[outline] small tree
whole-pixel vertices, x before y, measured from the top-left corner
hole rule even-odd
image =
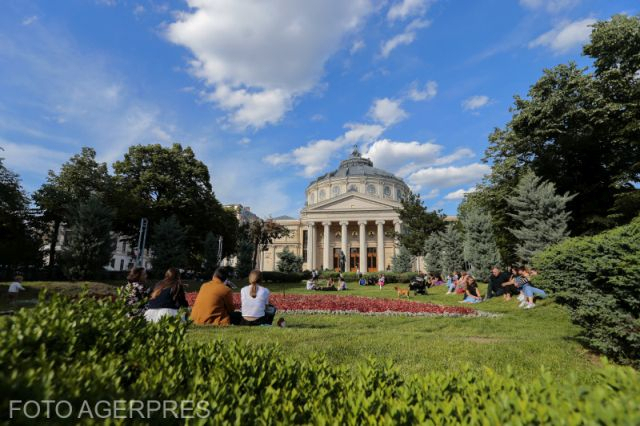
[[[441,241],[440,262],[443,275],[447,275],[455,271],[461,271],[464,267],[464,260],[462,247],[463,239],[455,224],[449,224],[444,232],[440,234]]]
[[[274,240],[291,235],[291,232],[288,228],[276,222],[272,219],[263,220],[259,219],[252,222],[249,226],[249,231],[253,244],[253,253],[252,268],[256,267],[259,252],[267,250],[269,245],[273,244]]]
[[[402,225],[403,231],[397,237],[401,245],[406,247],[413,256],[420,256],[424,254],[425,241],[432,233],[444,230],[444,226],[443,215],[439,212],[429,212],[423,204],[419,194],[409,193],[406,198],[402,200],[402,207],[397,209]]]
[[[392,261],[392,271],[398,273],[402,273],[411,272],[413,268],[414,258],[406,247],[401,245],[399,249],[399,253],[393,256]]]
[[[516,189],[516,195],[506,200],[513,211],[509,215],[515,219],[519,226],[508,230],[519,240],[515,251],[519,258],[526,264],[530,264],[532,257],[547,247],[561,241],[568,236],[568,224],[570,217],[570,213],[566,211],[566,204],[575,197],[567,193],[558,196],[554,183],[540,180],[533,172],[529,171],[522,176]]]
[[[463,247],[463,252],[464,258],[470,265],[472,274],[481,280],[487,280],[492,266],[496,265],[500,263],[500,257],[491,221],[491,216],[487,213],[478,209],[473,209],[468,211],[462,219],[465,233]]]
[[[71,279],[87,279],[109,263],[115,246],[111,234],[113,215],[112,210],[107,207],[96,197],[91,197],[85,201],[77,204],[75,208],[70,209],[68,243],[60,254],[60,263],[63,271]]]
[[[154,226],[151,241],[151,248],[153,252],[152,263],[153,269],[158,275],[162,275],[168,268],[173,267],[178,268],[186,264],[188,257],[186,252],[185,233],[176,216],[171,215],[168,219],[162,219]]]
[[[277,264],[278,271],[288,273],[297,273],[302,271],[303,258],[294,254],[287,249],[289,248],[285,248],[282,252],[277,254],[279,260]]]

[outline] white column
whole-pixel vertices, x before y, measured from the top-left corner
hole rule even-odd
[[[384,241],[384,226],[385,220],[376,220],[377,228],[377,257],[378,271],[385,271],[385,264]]]
[[[314,252],[315,226],[315,222],[310,222],[306,225],[308,226],[307,245],[307,266],[309,270],[313,270],[315,266],[314,257],[313,258]]]
[[[323,269],[332,269],[329,267],[330,251],[329,253],[330,247],[329,248],[330,240],[330,228],[331,222],[321,222],[324,227],[323,244]]]
[[[367,221],[358,221],[359,228],[360,252],[360,272],[365,273],[367,272],[367,258],[366,235],[366,225]]]
[[[399,220],[396,220],[392,223],[394,223],[394,230],[397,235],[401,232],[401,223],[403,223]],[[399,241],[397,237],[395,237],[394,240],[394,254],[397,256],[399,253],[399,249],[400,245]]]
[[[345,271],[350,271],[350,255],[348,247],[348,221],[340,221],[339,223],[341,226],[341,249],[345,256]]]

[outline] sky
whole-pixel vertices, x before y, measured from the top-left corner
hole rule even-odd
[[[571,60],[588,67],[591,63],[580,51],[589,38],[590,25],[618,13],[639,14],[640,4],[637,0],[265,0],[0,0],[0,145],[6,166],[20,175],[24,188],[31,193],[83,146],[96,148],[98,160],[110,164],[122,158],[130,145],[155,143],[188,145],[209,168],[215,196],[224,204],[241,203],[262,217],[285,215],[297,217],[305,202],[304,190],[312,179],[336,168],[355,146],[378,167],[396,174],[423,197],[426,207],[454,215],[465,192],[471,191],[490,167],[482,161],[490,132],[508,123],[514,95],[524,96],[546,69]]]

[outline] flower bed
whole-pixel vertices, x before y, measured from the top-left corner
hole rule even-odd
[[[305,295],[293,294],[284,296],[280,294],[271,294],[270,300],[277,308],[279,312],[312,314],[313,313],[349,314],[353,313],[375,315],[414,315],[427,316],[431,315],[440,316],[475,316],[482,314],[472,308],[453,306],[449,306],[395,299],[372,298],[357,296],[321,295]],[[197,292],[187,293],[187,300],[190,306],[194,303]],[[240,293],[234,293],[234,302],[236,309],[240,309]]]

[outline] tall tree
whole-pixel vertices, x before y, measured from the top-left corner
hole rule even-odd
[[[590,43],[584,47],[584,53],[594,59],[596,70],[591,73],[571,62],[544,71],[543,76],[530,88],[527,99],[516,96],[511,121],[503,128],[492,132],[485,160],[493,162],[492,173],[480,192],[471,197],[481,197],[501,224],[512,224],[506,214],[504,194],[514,190],[522,170],[531,169],[537,176],[555,183],[558,191],[578,194],[568,205],[574,219],[569,228],[575,234],[594,233],[630,219],[640,207],[640,197],[634,183],[640,181],[640,126],[637,118],[640,114],[640,80],[636,75],[640,54],[640,17],[620,16],[595,24]]]
[[[59,262],[66,275],[71,279],[86,279],[91,277],[109,263],[115,246],[114,240],[111,233],[113,216],[113,212],[98,197],[92,196],[86,200],[77,204],[70,209],[67,221],[69,225],[67,242],[60,254]]]
[[[110,192],[112,182],[105,163],[97,163],[96,158],[96,153],[93,148],[83,147],[80,153],[75,155],[63,164],[58,174],[50,170],[46,182],[33,194],[33,198],[42,214],[41,219],[49,231],[49,265],[51,272],[55,266],[56,245],[61,224],[69,220],[72,212],[71,207],[94,196],[105,199]]]
[[[170,147],[166,147],[157,144],[131,146],[122,160],[114,163],[117,196],[114,201],[117,206],[117,229],[126,235],[135,236],[141,216],[149,219],[151,231],[162,219],[175,215],[178,221],[185,229],[188,259],[191,267],[199,267],[202,260],[204,237],[209,232],[224,237],[223,257],[235,251],[238,223],[234,214],[224,209],[214,195],[208,168],[203,162],[197,159],[191,148],[175,144]]]
[[[423,251],[424,255],[423,259],[425,268],[427,273],[438,273],[443,270],[442,259],[442,252],[444,248],[442,236],[440,232],[432,232],[427,238],[425,242]]]
[[[291,231],[286,227],[276,222],[272,219],[263,220],[259,219],[252,222],[249,226],[249,232],[253,245],[253,253],[252,268],[256,268],[258,255],[260,251],[266,251],[269,245],[273,244],[274,240],[291,235]]]
[[[159,221],[154,228],[151,237],[151,244],[153,256],[151,260],[153,270],[156,276],[162,276],[166,270],[172,267],[179,268],[185,268],[187,263],[188,256],[187,256],[186,233],[175,215],[172,215],[167,218]]]
[[[575,196],[567,194],[561,195],[556,193],[555,186],[552,182],[543,181],[532,172],[527,172],[522,177],[516,189],[516,194],[507,200],[511,210],[510,216],[515,219],[518,226],[509,230],[518,241],[516,252],[521,261],[526,264],[530,264],[532,257],[537,253],[549,246],[559,242],[568,236],[568,225],[570,217],[570,213],[566,211],[567,204]]]
[[[207,276],[211,276],[215,270],[219,265],[218,258],[221,257],[221,252],[219,249],[220,244],[219,237],[215,235],[211,232],[208,232],[205,238],[204,245],[204,251],[203,255],[204,261],[203,266],[204,272]]]
[[[482,210],[476,209],[470,209],[461,219],[464,229],[463,253],[465,260],[469,263],[472,275],[482,280],[487,280],[492,267],[501,263],[498,248],[495,239],[490,215]]]
[[[439,212],[428,212],[419,195],[411,192],[403,199],[401,208],[396,211],[399,213],[399,218],[402,222],[402,232],[397,237],[401,245],[407,248],[413,256],[422,256],[424,253],[425,241],[432,233],[444,230],[444,215]]]
[[[392,271],[398,273],[404,273],[413,271],[414,258],[405,246],[400,246],[398,254],[393,256],[392,261]]]
[[[254,249],[253,240],[250,233],[251,229],[249,223],[241,226],[238,232],[238,237],[236,251],[237,255],[236,272],[238,277],[247,277],[253,268],[253,255]]]
[[[451,223],[446,226],[446,230],[440,234],[441,241],[440,264],[443,275],[449,274],[455,271],[461,271],[464,267],[463,251],[461,248],[463,244],[463,237],[455,223]]]
[[[277,263],[277,267],[278,271],[288,273],[297,273],[302,272],[303,258],[294,254],[286,248],[281,252],[276,255],[279,259]]]

